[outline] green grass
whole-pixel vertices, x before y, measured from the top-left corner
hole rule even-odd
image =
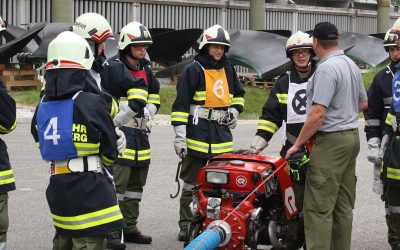
[[[17,106],[29,107],[34,108],[38,104],[39,100],[39,95],[40,91],[38,90],[26,90],[22,91],[12,91],[8,93],[13,97],[17,104]]]
[[[381,70],[385,67],[386,67],[386,65],[383,65],[379,66],[370,70],[362,75],[364,86],[367,91],[368,89],[371,84],[376,73]]]
[[[244,88],[246,92],[245,99],[245,108],[243,112],[240,117],[242,119],[257,119],[261,113],[262,108],[269,94],[270,90],[266,90],[258,87],[245,86]],[[10,92],[11,96],[15,99],[19,107],[20,106],[30,107],[34,108],[37,104],[39,100],[39,90],[27,90],[25,91],[14,91]],[[170,114],[172,105],[175,99],[176,95],[176,90],[175,86],[162,86],[160,90],[161,106],[159,113],[162,114]],[[377,72],[383,68],[383,65],[374,69],[372,69],[362,75],[365,88],[368,89],[368,88],[372,82],[374,76]]]

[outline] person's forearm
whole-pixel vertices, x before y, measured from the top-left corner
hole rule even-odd
[[[321,126],[324,119],[325,111],[326,110],[320,110],[323,108],[313,106],[310,112],[307,116],[306,122],[305,122],[301,131],[295,143],[298,147],[299,146],[305,143],[318,131]]]

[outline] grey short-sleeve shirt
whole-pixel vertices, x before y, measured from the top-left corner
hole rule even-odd
[[[358,105],[368,99],[363,84],[360,70],[355,63],[340,50],[329,53],[318,63],[317,68],[307,87],[307,112],[309,112],[313,103],[324,105],[327,109],[323,123],[319,131],[329,132],[346,130],[351,129],[358,128]]]

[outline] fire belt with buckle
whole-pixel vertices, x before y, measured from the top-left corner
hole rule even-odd
[[[145,118],[139,118],[133,117],[130,121],[123,125],[124,126],[132,128],[135,128],[139,130],[149,132],[148,130],[149,130],[147,123],[149,122],[149,120]]]
[[[220,110],[209,108],[204,108],[198,105],[191,105],[190,110],[190,115],[200,118],[205,119],[209,121],[211,120],[220,121],[226,117],[228,113],[228,112],[224,110]]]
[[[103,170],[103,165],[99,156],[82,156],[84,157],[80,157],[69,159],[70,160],[53,161],[51,167],[51,175],[64,174],[74,173],[87,172],[104,173]]]

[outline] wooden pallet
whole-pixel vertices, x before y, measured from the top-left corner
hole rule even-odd
[[[41,84],[37,77],[36,72],[33,68],[33,66],[28,64],[26,65],[22,65],[20,69],[12,68],[8,65],[0,64],[0,74],[3,81],[7,90],[9,91],[12,89],[21,89],[32,88],[39,89],[41,88]]]
[[[260,79],[255,75],[244,74],[243,76],[242,74],[238,76],[240,81],[244,84],[247,85],[251,86],[256,87],[267,89],[271,88],[275,83],[276,82],[267,81]]]

